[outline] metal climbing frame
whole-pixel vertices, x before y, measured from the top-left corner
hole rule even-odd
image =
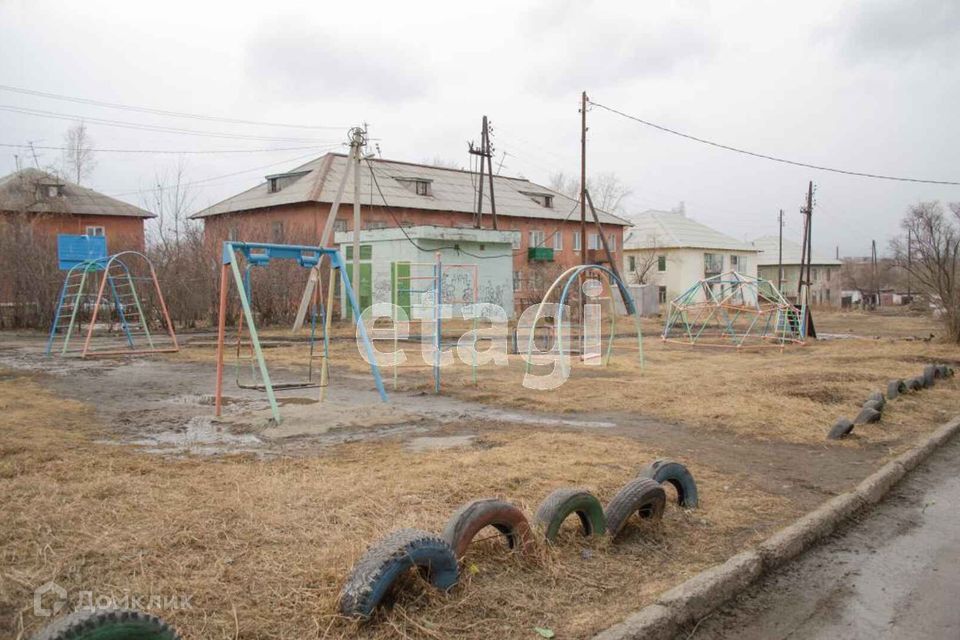
[[[567,269],[551,284],[538,307],[531,326],[527,347],[526,371],[530,373],[537,322],[543,317],[543,310],[555,290],[563,283],[558,305],[559,312],[555,319],[555,342],[558,351],[561,370],[566,371],[566,361],[564,357],[564,339],[563,310],[571,289],[571,285],[575,282],[579,283],[583,275],[593,271],[606,276],[605,288],[606,296],[597,298],[597,300],[607,300],[610,318],[608,343],[602,361],[604,367],[609,361],[615,336],[616,310],[611,284],[615,284],[619,290],[628,314],[633,316],[637,335],[639,360],[641,371],[644,367],[643,341],[639,315],[632,295],[619,277],[613,270],[601,265],[581,265]]]
[[[393,288],[394,354],[398,349],[398,321],[397,312],[401,295],[406,295],[408,299],[411,294],[432,295],[433,301],[431,307],[432,311],[434,356],[433,371],[435,393],[439,394],[441,386],[441,368],[440,363],[442,343],[442,306],[444,302],[444,274],[451,270],[466,270],[471,276],[471,303],[475,305],[479,302],[479,265],[473,264],[442,263],[441,253],[437,251],[434,263],[420,263],[404,262],[412,270],[408,275],[402,276],[397,272],[393,280]],[[475,313],[472,322],[472,380],[475,385],[478,381],[478,356],[476,352],[478,320]],[[399,364],[395,360],[393,368],[393,386],[397,389]],[[413,271],[418,268],[430,269],[430,275],[414,275]],[[413,288],[414,281],[427,283],[427,288]],[[406,287],[401,286],[401,281],[406,281]]]
[[[739,349],[746,347],[776,347],[781,349],[790,344],[804,344],[807,310],[805,302],[798,307],[789,302],[773,284],[766,280],[730,271],[700,280],[670,302],[670,311],[661,337],[664,341],[693,345],[702,344]]]
[[[267,395],[274,421],[279,425],[281,418],[274,389],[263,353],[252,311],[245,281],[238,262],[238,255],[242,255],[247,264],[256,263],[263,267],[273,259],[295,260],[306,268],[318,268],[325,257],[330,262],[330,282],[327,309],[331,307],[336,271],[340,273],[342,286],[348,298],[379,395],[384,402],[387,398],[371,344],[362,321],[355,294],[345,272],[343,259],[338,250],[302,245],[289,245],[224,241],[222,249],[221,281],[219,303],[216,382],[215,395],[215,415],[220,416],[222,412],[222,400],[227,300],[231,272],[239,295],[243,316],[250,334],[250,339],[262,382],[262,386]],[[327,358],[323,358],[321,370],[321,401],[329,374]],[[324,340],[329,334],[331,313],[324,315]]]
[[[176,336],[153,265],[146,256],[138,252],[128,251],[101,258],[79,262],[68,269],[60,294],[46,349],[47,356],[51,354],[58,338],[62,338],[62,345],[57,349],[61,356],[76,352],[83,358],[101,356],[124,355],[139,355],[164,352],[175,352],[179,350]],[[138,291],[137,282],[151,283],[169,343],[150,331],[150,317],[144,310],[143,297]],[[118,349],[114,339],[106,349],[93,340],[98,318],[108,327],[108,337],[121,337],[126,346]],[[82,314],[86,309],[91,313],[82,347],[71,349],[71,342],[81,331]],[[130,259],[143,261],[149,272],[149,276],[134,276],[129,267]],[[112,332],[114,324],[119,328],[119,332]]]

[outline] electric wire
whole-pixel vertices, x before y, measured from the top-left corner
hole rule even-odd
[[[130,129],[206,137],[245,140],[295,142],[327,143],[334,141],[306,138],[247,135],[223,132],[216,132],[163,126],[82,116],[71,114],[19,107],[11,105],[0,105],[0,110],[25,115],[71,121],[95,123],[100,125]]]
[[[590,104],[625,118],[655,129],[697,142],[718,148],[770,161],[817,170],[853,176],[902,182],[941,185],[960,186],[960,181],[935,180],[914,178],[868,173],[829,167],[796,161],[751,151],[716,142],[681,132],[640,118],[599,103],[590,100]]]
[[[0,90],[49,99],[121,110],[138,112],[164,116],[236,124],[289,128],[324,130],[345,130],[350,127],[312,125],[268,122],[205,115],[159,109],[155,108],[122,104],[52,93],[0,84]]]
[[[187,150],[134,149],[90,148],[91,152],[103,153],[153,154],[157,155],[168,154],[183,155],[190,154],[230,154],[253,153],[315,149],[316,145],[306,146],[271,148],[239,149]],[[42,150],[71,151],[72,149],[67,147],[8,143],[0,143],[0,147]]]

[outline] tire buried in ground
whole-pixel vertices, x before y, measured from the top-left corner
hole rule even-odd
[[[862,425],[880,422],[882,416],[881,412],[871,407],[865,405],[853,421],[855,425]]]
[[[533,540],[527,519],[521,510],[509,503],[498,499],[478,499],[463,505],[448,521],[442,536],[452,549],[458,559],[462,558],[473,539],[479,531],[489,526],[494,527],[503,535],[510,549],[523,553],[529,553],[532,549]]]
[[[918,391],[924,388],[923,379],[916,377],[907,380],[906,383],[907,388],[912,391]]]
[[[685,508],[696,508],[699,504],[698,490],[695,480],[684,464],[668,459],[657,459],[637,473],[638,477],[649,478],[661,483],[668,482],[676,489],[678,500],[678,505]]]
[[[854,426],[853,422],[845,418],[840,418],[833,426],[828,434],[828,439],[840,439],[845,437],[852,433]]]
[[[541,529],[547,541],[551,543],[555,542],[561,526],[569,515],[575,513],[580,520],[582,532],[585,536],[605,534],[606,526],[603,507],[597,498],[588,490],[580,488],[562,488],[554,491],[541,503],[535,515],[535,523]]]
[[[902,380],[893,380],[888,383],[887,390],[887,398],[891,400],[897,398],[901,394],[906,393],[907,389],[906,383]]]
[[[620,534],[632,514],[637,513],[642,519],[657,522],[661,521],[666,502],[666,493],[661,483],[647,477],[639,477],[631,481],[620,490],[607,506],[604,512],[609,536],[614,539]]]
[[[180,640],[180,636],[175,629],[158,617],[140,611],[123,609],[102,609],[88,610],[84,609],[71,614],[55,622],[41,631],[38,635],[34,636],[34,640]]]
[[[393,532],[370,548],[355,565],[340,594],[340,612],[347,616],[368,619],[400,576],[416,566],[433,586],[446,592],[456,584],[459,576],[457,560],[449,544],[437,535],[415,529],[401,529]]]
[[[924,388],[930,388],[934,386],[936,382],[936,365],[928,365],[924,367],[924,369],[921,378]]]

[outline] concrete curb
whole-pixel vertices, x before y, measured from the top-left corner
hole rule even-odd
[[[737,554],[723,563],[709,568],[659,596],[655,602],[628,616],[624,621],[597,634],[592,640],[671,640],[683,625],[699,620],[735,596],[765,573],[789,561],[835,530],[838,525],[864,507],[878,502],[902,478],[960,430],[960,415],[919,440],[913,448],[889,462],[865,479],[854,489],[836,496],[762,542],[754,549]]]

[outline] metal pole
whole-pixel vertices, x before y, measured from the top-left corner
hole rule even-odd
[[[586,189],[586,134],[587,130],[586,117],[587,93],[583,90],[581,101],[581,164],[580,187],[580,202],[581,224],[580,234],[581,236],[581,264],[585,265],[588,263],[587,256],[586,203],[585,195]]]
[[[359,302],[359,292],[361,291],[360,276],[360,233],[361,221],[360,198],[360,186],[361,152],[360,148],[362,139],[361,131],[355,131],[351,143],[354,148],[354,192],[353,215],[353,232],[352,283]]]
[[[477,211],[474,223],[475,228],[482,228],[482,212],[483,190],[484,168],[484,155],[486,144],[487,117],[483,115],[482,123],[481,142],[480,155],[479,153],[480,169],[478,197]]]
[[[783,210],[780,208],[779,217],[779,244],[778,267],[778,292],[782,294],[783,268],[782,251],[783,229]]]
[[[225,320],[227,301],[228,279],[228,268],[225,262],[221,269],[221,281],[219,301],[217,356],[215,395],[215,416],[221,416],[224,360]]]

